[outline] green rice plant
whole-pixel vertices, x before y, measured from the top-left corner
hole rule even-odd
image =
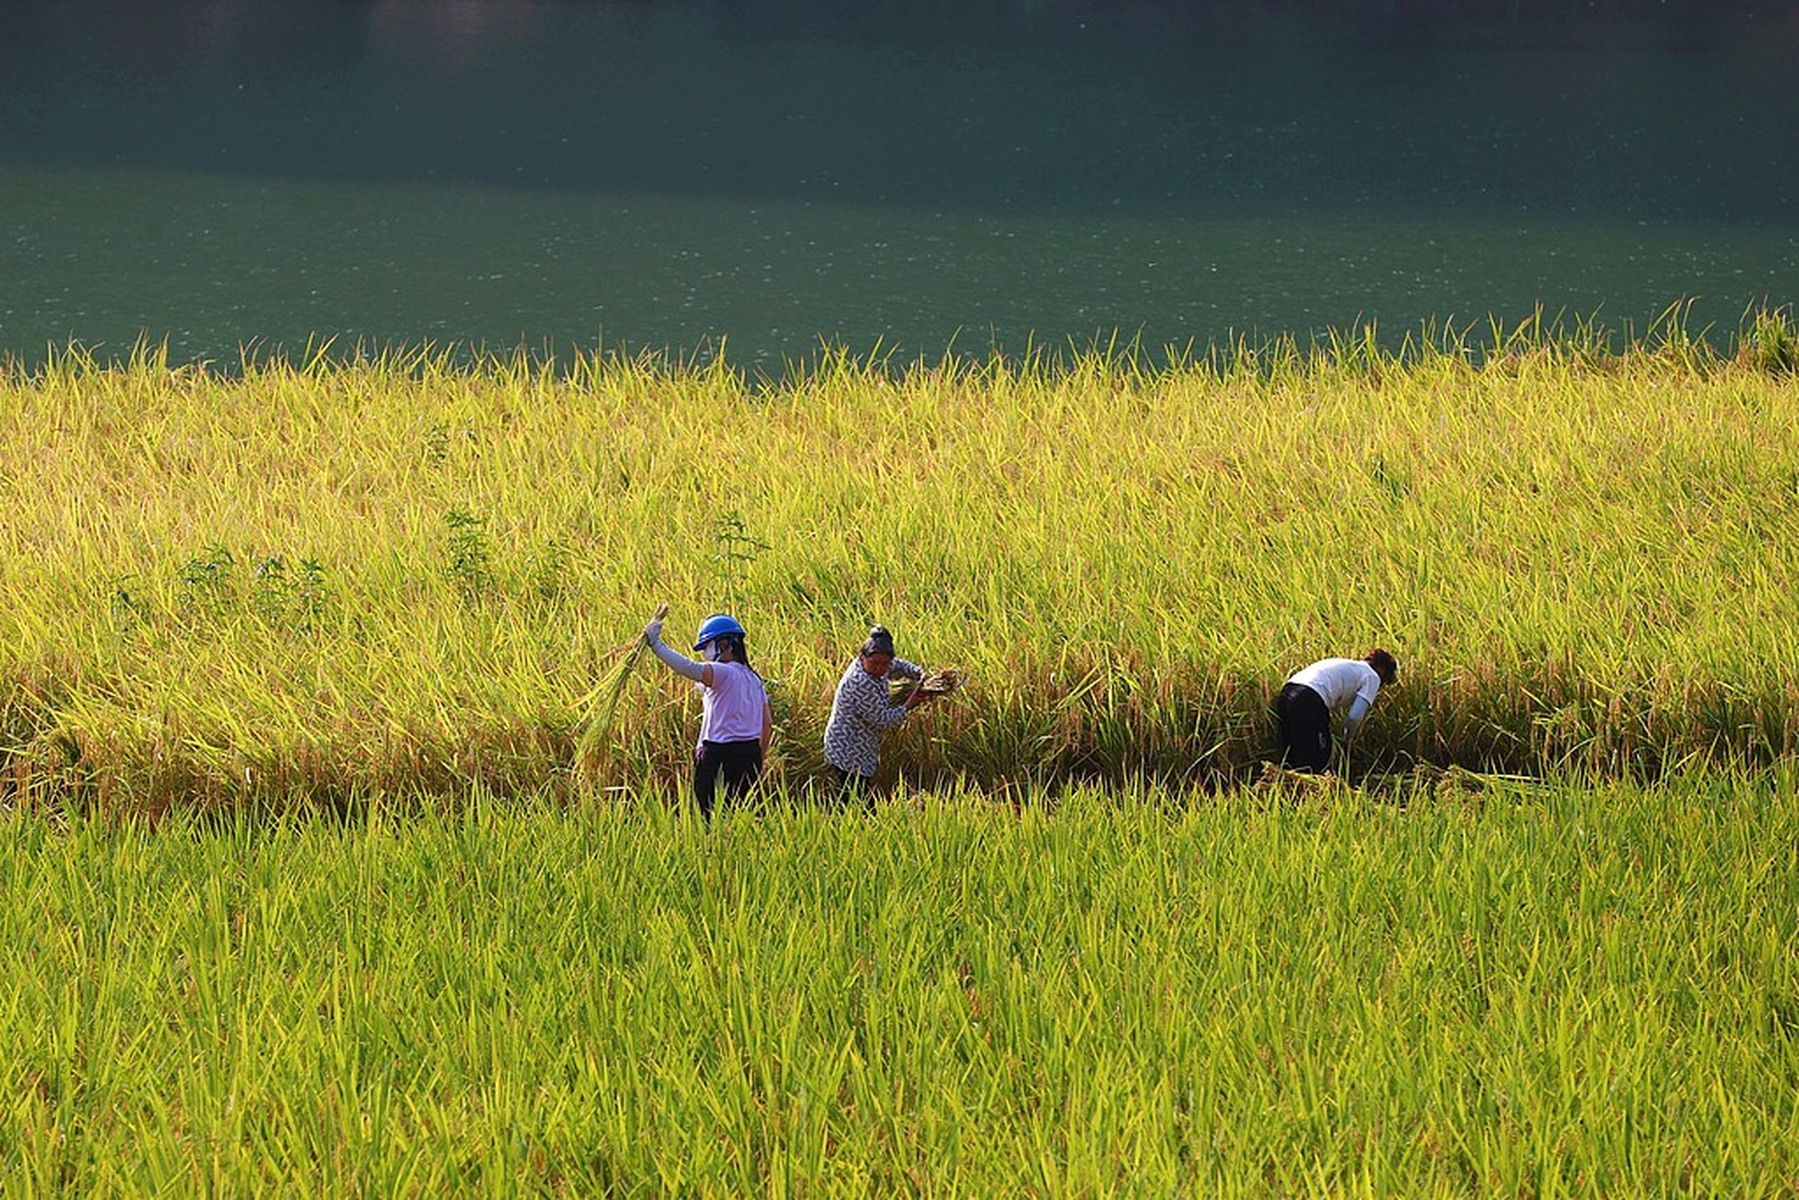
[[[1737,355],[1739,359],[1752,368],[1772,374],[1799,374],[1799,328],[1795,327],[1791,305],[1784,305],[1774,308],[1761,307],[1746,317],[1746,328],[1739,338]]]
[[[1018,811],[983,792],[909,794],[855,819],[784,802],[705,825],[651,788],[623,804],[566,810],[552,795],[368,794],[350,821],[179,814],[163,823],[0,819],[0,938],[30,950],[0,985],[0,1179],[17,1194],[123,1192],[694,1194],[1782,1195],[1799,1182],[1799,799],[1790,770],[1587,787],[1448,776],[1381,799],[1349,787],[1241,789],[1207,797],[1140,787],[1019,794]]]

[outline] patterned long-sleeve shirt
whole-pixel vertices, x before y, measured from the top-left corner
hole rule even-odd
[[[910,711],[903,705],[890,702],[888,680],[895,677],[917,681],[923,678],[922,667],[895,657],[886,677],[876,678],[865,671],[859,657],[849,664],[838,684],[825,733],[825,758],[827,763],[845,772],[866,778],[874,775],[878,767],[878,752],[882,735],[902,722]]]

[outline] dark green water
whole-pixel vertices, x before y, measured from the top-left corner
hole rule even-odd
[[[911,357],[1139,337],[1151,348],[1376,322],[1389,342],[1427,323],[1517,322],[1535,310],[1639,331],[1675,301],[1691,300],[1691,322],[1729,333],[1749,306],[1799,300],[1799,15],[1686,24],[1592,17],[1556,24],[1327,23],[1275,4],[728,2],[637,0],[173,0],[165,3],[0,1],[0,357],[32,362],[71,340],[121,353],[142,335],[168,342],[173,358],[236,362],[243,344],[299,351],[310,341],[669,351],[774,371],[829,341]]]

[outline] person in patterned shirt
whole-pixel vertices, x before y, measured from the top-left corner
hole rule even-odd
[[[915,707],[930,698],[915,686],[899,704],[891,702],[888,684],[889,676],[919,681],[925,676],[922,668],[897,656],[890,631],[878,625],[872,627],[855,660],[848,665],[837,687],[825,733],[825,762],[832,773],[838,798],[845,804],[859,797],[871,809],[875,798],[871,783],[878,768],[880,742],[885,733],[901,724]]]

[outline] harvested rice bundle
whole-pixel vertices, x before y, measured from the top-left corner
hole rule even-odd
[[[919,685],[920,690],[927,694],[936,695],[945,695],[960,689],[966,681],[964,673],[958,668],[946,668],[927,672]]]
[[[892,703],[900,703],[915,689],[922,694],[932,696],[944,696],[959,690],[966,682],[966,675],[958,668],[946,668],[926,672],[922,679],[915,683],[909,680],[893,680],[890,689],[890,699]]]

